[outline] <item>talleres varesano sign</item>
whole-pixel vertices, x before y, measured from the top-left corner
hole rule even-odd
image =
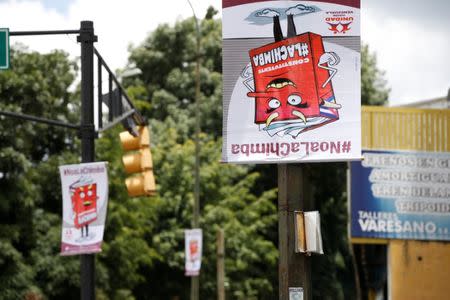
[[[450,153],[401,151],[364,151],[364,161],[351,163],[351,236],[357,238],[409,239],[422,240],[450,240]]]
[[[360,100],[360,1],[343,0],[317,1],[245,1],[223,0],[223,69],[224,87],[223,148],[222,159],[226,162],[255,163],[317,161],[332,161],[356,159],[361,158]]]

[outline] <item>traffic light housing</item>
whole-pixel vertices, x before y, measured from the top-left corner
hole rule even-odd
[[[152,196],[156,194],[156,186],[153,171],[152,155],[150,149],[150,136],[148,127],[144,126],[140,126],[137,131],[138,135],[134,136],[127,131],[121,132],[120,135],[120,140],[123,150],[129,152],[124,155],[122,159],[125,171],[128,174],[135,174],[125,180],[125,183],[130,197],[141,196],[145,195]]]

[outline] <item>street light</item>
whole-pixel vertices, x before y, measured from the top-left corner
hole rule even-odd
[[[142,70],[137,67],[136,67],[135,63],[131,63],[123,70],[119,73],[118,80],[123,83],[123,79],[125,78],[132,77],[143,74]]]

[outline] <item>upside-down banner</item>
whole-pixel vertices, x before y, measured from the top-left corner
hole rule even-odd
[[[108,183],[106,162],[98,162],[94,163],[89,163],[60,166],[60,171],[63,201],[63,221],[61,251],[61,255],[73,255],[100,252],[103,239],[104,227],[106,217],[108,197]]]
[[[360,67],[360,0],[283,1],[223,0],[223,135],[222,159],[227,162],[256,163],[348,160],[361,158]]]

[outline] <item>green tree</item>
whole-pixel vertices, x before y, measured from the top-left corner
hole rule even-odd
[[[77,287],[78,283],[73,269],[77,267],[77,261],[68,259],[64,261],[57,255],[59,243],[61,221],[59,217],[61,212],[59,186],[54,180],[58,177],[57,164],[64,159],[59,156],[66,152],[65,158],[69,160],[74,158],[70,153],[76,147],[73,142],[76,134],[68,134],[66,129],[45,126],[10,118],[0,117],[0,185],[2,192],[0,196],[0,243],[2,250],[0,254],[0,287],[3,299],[18,299],[27,295],[45,294],[49,296],[67,295],[70,300],[70,290]],[[70,95],[68,88],[75,78],[76,66],[67,59],[67,54],[57,51],[44,55],[29,51],[23,47],[19,46],[11,51],[11,69],[0,73],[0,109],[70,122],[74,121],[74,115],[69,106]]]
[[[377,63],[376,55],[370,52],[368,44],[363,44],[361,51],[361,101],[362,105],[385,105],[388,99],[389,94],[390,90],[387,86],[387,82],[384,78],[384,72],[378,68]]]
[[[185,139],[192,136],[194,129],[196,107],[195,106],[195,91],[196,42],[197,36],[194,18],[177,22],[173,27],[166,24],[161,25],[153,32],[147,38],[139,47],[132,49],[129,60],[142,70],[142,75],[137,78],[125,80],[125,84],[134,90],[139,89],[144,100],[151,99],[148,106],[143,107],[143,113],[151,119],[164,120],[173,120],[180,134],[179,138]],[[216,137],[221,136],[222,116],[222,110],[221,99],[222,95],[221,70],[221,22],[210,17],[213,12],[209,12],[209,18],[202,20],[200,25],[201,39],[201,49],[199,54],[201,61],[200,77],[201,83],[200,109],[201,119],[201,127],[203,131]],[[145,87],[145,92],[137,87]]]

